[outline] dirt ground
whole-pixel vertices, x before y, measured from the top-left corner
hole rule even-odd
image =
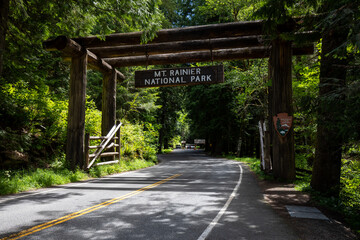
[[[308,194],[295,190],[293,184],[286,184],[273,181],[258,180],[259,185],[263,191],[266,202],[271,205],[274,210],[289,223],[298,234],[302,240],[309,240],[322,239],[333,240],[347,240],[360,239],[360,237],[353,232],[340,221],[338,216],[327,210],[314,205],[310,200],[310,196]],[[320,211],[330,219],[330,221],[322,220],[299,218],[294,218],[290,216],[285,206],[288,205],[293,205],[317,207]]]

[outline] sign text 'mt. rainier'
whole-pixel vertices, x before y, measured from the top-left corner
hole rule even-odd
[[[187,85],[211,84],[224,82],[223,65],[216,66],[196,67],[165,69],[152,70],[138,71],[135,72],[135,88],[158,87],[176,86]]]

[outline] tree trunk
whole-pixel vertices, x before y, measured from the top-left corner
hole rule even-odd
[[[164,130],[162,126],[159,130],[159,134],[158,149],[158,153],[162,153],[163,146],[164,134]]]
[[[344,101],[345,97],[343,91],[346,84],[346,68],[340,67],[347,64],[347,60],[335,58],[331,52],[346,41],[348,29],[344,28],[333,28],[323,34],[322,43],[321,65],[320,70],[319,99],[318,119],[317,130],[317,140],[315,158],[311,183],[312,188],[332,196],[338,196],[340,188],[341,156],[343,139],[341,135],[341,125],[343,118],[345,106]]]
[[[164,149],[169,149],[169,141],[167,137],[165,137],[164,140]]]
[[[272,112],[273,116],[282,113],[287,113],[291,117],[293,113],[292,102],[292,53],[291,42],[278,39],[273,41],[271,53],[269,61],[270,65],[270,74],[272,81]],[[273,171],[275,177],[287,181],[293,181],[295,178],[295,163],[294,144],[293,127],[291,127],[287,135],[281,137],[277,134],[272,121],[271,127],[273,132],[272,134],[273,150]]]
[[[3,66],[3,60],[5,48],[5,44],[7,28],[8,24],[7,25],[8,20],[9,10],[9,0],[0,0],[0,77],[2,76]]]
[[[67,139],[66,146],[66,157],[67,161],[70,165],[70,169],[74,170],[78,167],[83,170],[85,163],[84,150],[85,126],[85,113],[86,91],[86,87],[87,81],[86,77],[87,61],[87,53],[80,54],[82,55],[72,57],[71,67],[70,74],[70,86],[68,114]]]

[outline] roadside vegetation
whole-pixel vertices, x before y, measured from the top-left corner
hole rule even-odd
[[[96,166],[92,168],[87,172],[81,170],[71,171],[61,166],[48,169],[36,168],[38,169],[16,170],[0,170],[0,195],[5,195],[17,193],[31,190],[59,185],[86,180],[93,178],[97,178],[117,173],[135,170],[148,167],[155,165],[155,163],[151,161],[147,161],[140,159],[135,159],[131,161],[122,161],[118,164]]]

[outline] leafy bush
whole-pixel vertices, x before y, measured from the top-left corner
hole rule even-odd
[[[68,183],[86,179],[88,178],[87,174],[79,170],[72,172],[66,169],[41,169],[37,168],[39,169],[24,171],[26,170],[2,171],[0,173],[0,195],[12,194],[28,190],[46,187]]]
[[[69,183],[87,179],[90,177],[100,177],[112,174],[153,166],[155,162],[151,162],[140,159],[135,159],[132,161],[121,161],[117,164],[109,165],[97,166],[90,169],[89,174],[79,170],[74,171],[74,172],[64,168],[60,169],[55,168],[51,169],[44,169],[26,170],[0,171],[0,195],[6,195],[34,189]]]
[[[360,231],[360,162],[358,161],[347,160],[343,160],[342,168],[341,181],[341,185],[342,185],[340,193],[340,202],[339,206],[346,215],[349,221],[354,227]]]
[[[122,147],[121,151],[123,155],[127,158],[135,158],[143,159],[151,161],[156,161],[156,147],[151,140],[151,132],[143,130],[143,126],[136,124],[125,123],[121,129],[121,135]]]
[[[134,170],[152,166],[155,164],[152,162],[147,161],[139,159],[134,159],[131,161],[121,161],[117,164],[96,166],[90,169],[89,174],[92,177],[101,177],[112,174],[117,173]]]

